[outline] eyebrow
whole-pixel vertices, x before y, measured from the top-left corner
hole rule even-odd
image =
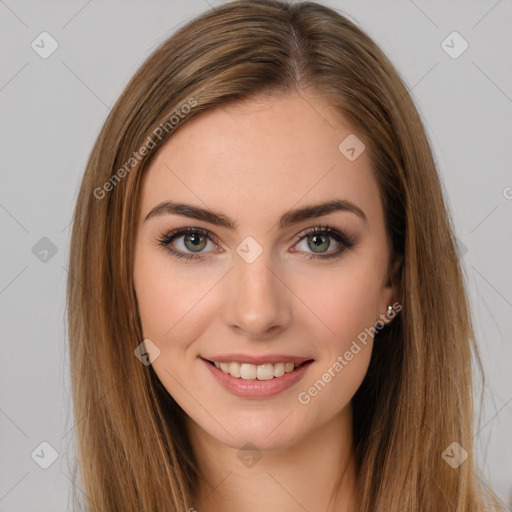
[[[314,205],[311,205],[287,211],[279,218],[279,228],[282,229],[296,224],[304,220],[312,219],[327,215],[334,212],[350,212],[360,217],[367,226],[368,220],[363,210],[348,200],[335,199],[330,201]],[[165,201],[155,206],[146,216],[144,222],[156,216],[173,214],[188,217],[207,222],[233,230],[237,230],[237,225],[236,221],[221,213],[196,206],[177,202]]]

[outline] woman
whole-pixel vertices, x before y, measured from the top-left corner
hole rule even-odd
[[[162,44],[138,70],[111,112],[91,153],[75,210],[68,291],[71,366],[80,469],[88,510],[252,511],[257,510],[457,512],[499,510],[498,500],[480,479],[473,456],[470,352],[476,351],[468,304],[448,213],[428,140],[413,102],[393,66],[366,34],[337,12],[313,2],[293,4],[260,0],[232,2],[195,18]]]

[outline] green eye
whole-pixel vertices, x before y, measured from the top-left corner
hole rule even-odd
[[[311,228],[296,236],[299,240],[299,244],[304,241],[306,248],[304,257],[307,259],[325,259],[339,256],[348,249],[352,249],[356,243],[355,239],[328,226],[318,226],[320,227]],[[333,252],[324,254],[331,246],[331,238],[341,247]]]
[[[353,248],[356,244],[356,239],[327,226],[319,226],[305,231],[296,236],[297,243],[294,247],[303,242],[306,244],[303,251],[295,249],[291,252],[299,252],[304,253],[304,257],[309,260],[314,259],[326,259],[340,256],[345,250]],[[214,248],[218,246],[215,237],[208,231],[198,228],[180,228],[163,235],[157,242],[177,258],[195,259],[199,259],[203,258],[205,254],[212,251],[205,250],[210,242]],[[341,247],[337,250],[327,253],[326,252],[331,246],[332,238]],[[176,247],[176,241],[182,240],[180,243],[182,247]]]
[[[173,231],[160,238],[158,242],[161,245],[173,255],[179,258],[194,259],[201,259],[203,251],[210,241],[214,246],[216,245],[212,236],[208,231],[197,228],[182,228]],[[184,240],[180,244],[184,247],[176,249],[173,245],[174,241],[182,239]]]

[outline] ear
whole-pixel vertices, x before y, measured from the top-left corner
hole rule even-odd
[[[396,278],[403,261],[403,255],[397,255],[392,263],[390,271],[388,277],[388,281],[387,285],[393,289],[393,294],[392,301],[393,303],[398,300],[398,290],[395,289],[397,282]]]
[[[389,318],[385,317],[388,307],[398,302],[398,290],[396,289],[397,283],[396,277],[403,261],[403,256],[398,254],[395,258],[390,267],[386,284],[382,291],[382,298],[379,311],[379,314],[383,314],[387,323],[391,322],[396,314]]]

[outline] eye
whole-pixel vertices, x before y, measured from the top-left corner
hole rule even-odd
[[[295,237],[298,242],[291,251],[296,252],[305,252],[304,258],[309,260],[314,259],[326,259],[339,256],[348,249],[352,249],[356,244],[356,239],[328,226],[319,226],[305,231]],[[198,228],[179,228],[163,235],[158,239],[157,243],[177,258],[194,259],[202,259],[205,253],[213,251],[204,250],[210,245],[210,249],[215,250],[219,245],[215,237],[209,231]],[[339,248],[334,251],[326,252],[333,244],[332,239]],[[300,251],[296,248],[301,242],[304,246]]]
[[[340,256],[345,250],[353,248],[356,243],[355,239],[343,233],[328,226],[320,226],[306,230],[295,237],[299,240],[299,244],[295,244],[297,248],[302,242],[303,248],[306,252],[305,259],[326,259]],[[326,252],[333,245],[330,239],[334,239],[336,245],[340,246],[335,250],[330,252]]]
[[[208,231],[198,228],[181,228],[172,231],[159,238],[158,243],[173,255],[179,258],[194,259],[198,259],[202,258],[202,253],[210,251],[203,251],[209,243],[217,248],[214,237]]]

